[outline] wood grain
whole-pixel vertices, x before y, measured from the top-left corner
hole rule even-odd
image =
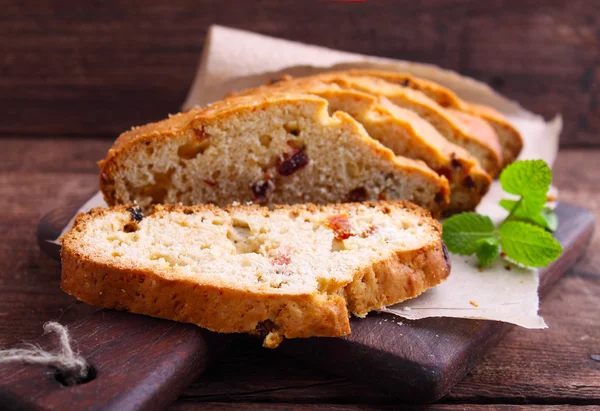
[[[0,405],[7,409],[63,409],[119,411],[124,410],[150,411],[163,409],[174,401],[185,387],[206,369],[210,360],[218,358],[218,354],[226,347],[226,338],[222,335],[206,331],[194,326],[111,310],[102,310],[69,326],[69,333],[76,350],[91,364],[89,381],[67,386],[61,385],[59,376],[63,381],[70,377],[54,372],[45,366],[14,363],[0,364]],[[34,342],[49,353],[58,351],[56,336],[47,334]]]
[[[93,162],[103,157],[111,142],[104,139],[81,140],[59,137],[48,139],[29,137],[0,139],[0,218],[0,346],[36,339],[45,320],[57,319],[66,323],[97,310],[59,291],[58,263],[40,253],[35,241],[35,228],[41,216],[66,201],[80,201],[97,190],[97,169]],[[443,409],[470,409],[474,403],[491,403],[473,409],[510,409],[516,403],[600,405],[599,382],[600,363],[591,361],[590,354],[600,353],[600,317],[596,314],[600,303],[599,240],[597,231],[586,257],[557,284],[541,305],[541,313],[550,325],[550,329],[536,331],[515,329],[460,383],[444,399]],[[265,408],[265,401],[274,407],[301,408],[312,404],[319,409],[351,409],[368,404],[393,407],[396,400],[362,384],[353,383],[316,369],[281,353],[262,349],[256,344],[241,342],[218,364],[210,369],[186,391],[177,407],[193,410],[195,402],[212,408],[227,407],[232,400],[236,406]],[[575,203],[593,210],[600,218],[600,190],[597,163],[599,152],[591,150],[567,150],[560,153],[556,164],[555,179],[562,200]],[[522,405],[514,409],[527,410],[541,408]]]
[[[528,1],[492,0],[428,0],[393,2],[379,1],[350,2],[317,0],[299,2],[288,0],[235,1],[207,0],[199,3],[188,0],[133,2],[67,2],[56,0],[42,2],[8,0],[3,2],[0,25],[0,134],[98,136],[115,136],[132,126],[163,118],[179,108],[193,79],[207,29],[210,24],[221,24],[284,38],[353,52],[433,63],[485,81],[503,93],[548,118],[560,112],[565,116],[564,146],[600,146],[600,68],[600,19],[594,11],[600,6],[599,0]]]

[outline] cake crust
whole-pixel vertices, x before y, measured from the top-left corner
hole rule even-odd
[[[380,202],[370,204],[371,208],[399,207],[408,211],[422,224],[427,225],[435,236],[421,248],[406,251],[398,250],[388,257],[355,272],[351,282],[319,292],[293,294],[236,288],[217,283],[201,283],[166,273],[102,260],[81,246],[83,235],[92,221],[109,213],[122,212],[128,208],[121,205],[112,209],[97,208],[77,216],[73,228],[62,238],[62,289],[80,300],[93,305],[195,324],[213,331],[228,333],[251,333],[265,337],[264,346],[275,347],[285,338],[304,338],[314,336],[342,336],[350,333],[349,314],[364,316],[370,311],[414,297],[443,281],[449,275],[450,267],[447,252],[441,240],[441,226],[426,211],[406,202]],[[357,204],[348,203],[328,206],[306,205],[282,206],[277,209],[309,213],[328,207],[332,212],[344,212],[352,209]],[[189,206],[168,205],[155,207],[155,211],[178,213],[213,210],[214,206],[207,205]],[[241,206],[236,209],[247,213],[263,212],[264,208]]]

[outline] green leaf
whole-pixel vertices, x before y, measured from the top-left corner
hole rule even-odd
[[[532,267],[544,267],[559,257],[562,252],[562,248],[559,242],[552,237],[552,235],[541,228],[528,223],[516,221],[507,221],[501,226],[499,231],[500,237],[500,243],[504,252],[508,257],[516,262]]]
[[[496,238],[487,238],[479,241],[478,246],[476,253],[478,259],[481,267],[485,267],[492,263],[498,256],[499,252],[498,241]]]
[[[476,252],[479,246],[478,241],[495,237],[495,228],[492,221],[489,217],[470,212],[455,215],[444,221],[442,234],[443,240],[450,251],[457,254],[470,255]]]
[[[556,215],[550,207],[545,207],[537,214],[530,215],[519,206],[512,214],[511,219],[529,222],[551,231],[555,231],[558,225],[558,220]],[[502,199],[498,204],[511,213],[518,202],[518,201],[506,199]]]
[[[542,160],[522,160],[514,163],[505,168],[500,177],[500,180],[503,190],[509,193],[521,196],[521,202],[520,207],[524,213],[530,216],[537,215],[543,208],[546,201],[546,197],[552,178],[552,174],[548,165]]]
[[[507,211],[511,212],[515,206],[516,204],[517,206],[518,201],[514,200],[506,199],[502,199],[499,201],[499,205]]]
[[[553,232],[557,229],[558,225],[558,218],[554,211],[549,207],[545,207],[541,212],[541,216],[545,222],[546,223],[545,228]]]
[[[500,180],[503,190],[509,193],[521,196],[526,197],[531,193],[541,193],[546,194],[551,183],[552,175],[550,168],[543,160],[523,160],[511,164],[504,169],[500,177]]]

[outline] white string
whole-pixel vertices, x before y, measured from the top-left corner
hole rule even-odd
[[[54,353],[45,351],[38,346],[31,344],[27,344],[28,348],[9,349],[0,351],[0,363],[17,362],[21,362],[31,364],[38,364],[55,367],[64,377],[68,383],[75,383],[87,378],[90,367],[86,360],[81,356],[73,352],[70,342],[69,334],[66,327],[56,322],[48,322],[43,325],[44,334],[52,332],[58,335],[59,339],[59,351]]]

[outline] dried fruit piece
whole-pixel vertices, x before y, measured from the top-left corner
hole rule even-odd
[[[367,190],[363,187],[359,187],[354,189],[348,194],[348,201],[351,202],[362,202],[366,200],[368,196],[368,194]]]
[[[451,160],[451,164],[453,168],[462,168],[462,164],[461,161],[456,158],[456,154],[454,153],[453,152],[450,156]]]
[[[256,200],[260,200],[264,199],[269,191],[273,189],[275,185],[270,178],[270,176],[267,172],[264,179],[257,181],[250,186]]]
[[[343,240],[355,235],[351,233],[351,226],[347,214],[339,214],[337,215],[329,216],[326,220],[326,226],[334,231],[335,238],[338,240]]]
[[[277,328],[275,324],[272,320],[268,319],[257,323],[255,330],[255,333],[262,337],[266,336],[268,334]]]
[[[307,165],[309,161],[303,150],[298,150],[290,155],[286,155],[282,161],[277,168],[280,175],[285,176],[289,176],[293,174],[297,171],[303,168]]]
[[[281,254],[279,255],[273,256],[269,258],[269,262],[273,265],[287,265],[290,263],[291,259],[288,254]]]
[[[452,171],[449,168],[444,166],[436,169],[435,170],[438,175],[446,177],[449,181],[451,178]]]
[[[463,179],[463,183],[464,187],[469,188],[475,188],[476,186],[476,185],[473,179],[470,175],[468,175]]]
[[[137,207],[130,207],[125,210],[129,211],[131,215],[131,219],[136,222],[141,222],[144,217],[144,216],[140,207],[136,206]]]
[[[217,183],[211,180],[206,179],[202,179],[204,180],[202,181],[213,188],[216,188],[217,187]]]

